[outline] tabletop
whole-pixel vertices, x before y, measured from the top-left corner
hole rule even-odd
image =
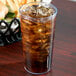
[[[58,12],[56,20],[55,38],[53,52],[53,57],[52,68],[49,73],[41,75],[37,75],[40,76],[76,76],[76,2],[74,2],[67,0],[53,0],[52,4],[53,3],[58,9]],[[36,75],[32,75],[26,72],[23,67],[24,67],[24,59],[22,53],[22,41],[15,43],[14,44],[3,47],[0,47],[0,76],[34,76]]]

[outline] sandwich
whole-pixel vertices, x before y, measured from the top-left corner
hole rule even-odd
[[[12,20],[12,18],[17,17],[19,17],[19,7],[27,2],[25,1],[27,0],[0,0],[0,20],[4,20],[8,21],[8,22]]]

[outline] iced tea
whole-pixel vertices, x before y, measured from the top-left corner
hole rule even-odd
[[[22,31],[23,45],[23,53],[25,60],[25,69],[29,72],[35,74],[40,74],[45,73],[50,70],[51,66],[52,56],[52,51],[54,31],[54,24],[56,13],[55,15],[56,11],[54,7],[53,9],[53,6],[51,4],[41,3],[30,3],[30,6],[28,3],[27,6],[25,4],[22,8],[21,6],[22,10],[20,13],[21,13],[21,27]]]

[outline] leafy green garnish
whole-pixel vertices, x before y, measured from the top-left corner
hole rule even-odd
[[[5,18],[1,20],[6,20],[7,22],[11,22],[14,17],[15,19],[16,15],[7,4],[6,6],[8,7],[9,11],[5,17]]]
[[[15,13],[9,12],[8,13],[5,18],[13,18],[17,15]]]
[[[11,12],[8,12],[8,13],[4,19],[2,20],[6,20],[8,23],[12,21],[12,19],[16,17],[16,14]]]

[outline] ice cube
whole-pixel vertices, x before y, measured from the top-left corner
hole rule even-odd
[[[27,15],[29,13],[29,9],[31,9],[30,5],[29,7],[28,5],[25,9],[25,6],[23,10],[22,9],[22,14],[25,15]],[[26,8],[27,8],[27,9],[26,10]]]
[[[50,8],[49,4],[42,3],[44,4],[40,3],[39,5],[34,5],[26,7],[26,10],[23,11],[23,15],[24,14],[28,16],[30,16],[34,18],[40,18],[47,17],[53,14],[54,12],[53,8]]]
[[[53,1],[51,0],[42,0],[43,2],[50,3]]]
[[[45,4],[44,5],[40,5],[40,6],[34,8],[34,7],[31,9],[29,10],[32,12],[29,12],[33,14],[31,15],[39,18],[43,17],[47,17],[53,14],[54,12],[54,10],[53,9],[48,6],[50,5]]]
[[[47,16],[46,10],[44,9],[38,9],[38,12],[40,16]]]
[[[42,6],[46,8],[49,8],[49,4],[41,3],[40,3],[38,7],[42,7]]]
[[[38,7],[32,6],[31,5],[31,9],[29,11],[29,15],[34,16],[38,15],[37,14],[37,9],[36,8]]]
[[[41,15],[43,17],[47,17],[53,14],[54,12],[54,11],[51,7],[50,9],[48,5],[44,6],[46,7],[43,6],[39,7],[38,10],[39,15]]]

